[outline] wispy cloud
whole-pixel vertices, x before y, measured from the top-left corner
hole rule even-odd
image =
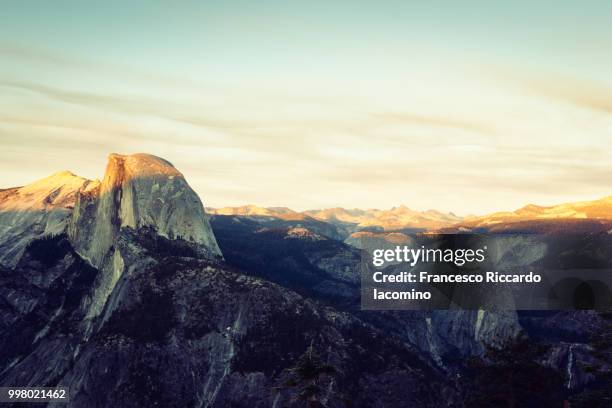
[[[594,110],[609,114],[612,114],[612,88],[604,84],[591,81],[563,79],[552,82],[545,81],[532,83],[528,84],[529,88],[544,95],[555,98],[567,101],[577,106]]]
[[[535,94],[540,95],[553,100],[569,103],[577,107],[596,111],[608,114],[612,113],[612,85],[593,79],[578,78],[554,73],[548,73],[545,75],[535,73],[527,74],[506,73],[501,78],[517,84],[524,89]]]
[[[89,76],[94,80],[98,78],[114,78],[121,81],[146,85],[173,87],[184,89],[207,89],[211,85],[183,77],[162,74],[153,70],[140,69],[116,62],[109,63],[102,59],[80,56],[74,56],[55,50],[34,47],[22,44],[6,42],[0,42],[0,57],[6,61],[12,61],[20,63],[24,66],[35,66],[40,68],[43,72],[49,69],[58,70],[63,70],[67,72],[77,72],[81,75]]]
[[[385,122],[434,127],[457,130],[484,133],[492,133],[496,130],[493,127],[481,122],[462,120],[450,117],[436,116],[429,116],[406,112],[389,112],[387,113],[378,113],[371,115],[376,119]]]
[[[403,203],[416,208],[433,208],[466,213],[518,207],[529,201],[546,204],[612,193],[609,186],[612,152],[606,139],[605,120],[593,124],[593,113],[612,113],[610,88],[595,82],[547,76],[512,75],[493,81],[459,77],[455,88],[433,82],[433,90],[408,75],[396,80],[402,83],[359,80],[347,91],[317,78],[311,79],[312,89],[296,83],[294,88],[273,81],[249,87],[210,87],[200,82],[133,69],[44,51],[0,45],[0,55],[25,62],[26,67],[54,66],[52,75],[29,75],[16,69],[0,71],[0,161],[7,164],[0,174],[11,185],[67,167],[86,176],[99,176],[109,151],[124,153],[143,151],[160,155],[175,163],[210,205],[221,206],[257,202],[266,205],[286,205],[297,208],[336,206],[387,207]]]
[[[92,107],[96,107],[121,111],[135,111],[134,101],[130,101],[124,98],[115,97],[106,95],[95,94],[79,91],[71,91],[47,85],[21,81],[1,81],[0,86],[10,88],[31,92],[62,102]],[[138,110],[143,110],[141,106]]]

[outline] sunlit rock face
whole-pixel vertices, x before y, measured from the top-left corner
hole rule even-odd
[[[59,234],[66,229],[79,190],[88,191],[96,183],[77,176],[67,171],[63,171],[22,187],[8,189],[0,191],[0,264],[9,267],[15,266],[29,243],[38,238]]]
[[[438,370],[427,366],[427,359],[409,346],[349,314],[303,297],[291,290],[259,278],[249,277],[220,260],[202,256],[201,249],[213,253],[211,248],[192,239],[167,239],[174,224],[165,229],[146,223],[146,216],[154,220],[158,213],[141,203],[138,189],[155,185],[126,181],[125,163],[112,163],[104,180],[79,193],[69,229],[71,237],[64,233],[52,238],[34,240],[25,250],[15,270],[0,268],[0,385],[27,384],[69,387],[72,407],[151,406],[254,407],[287,406],[293,399],[292,391],[282,391],[281,386],[286,383],[285,370],[294,366],[298,357],[312,344],[326,361],[338,368],[338,375],[322,384],[329,397],[350,395],[355,407],[439,406],[439,392],[449,404],[456,398],[455,386]],[[286,248],[306,246],[327,249],[316,253],[304,250],[309,262],[328,273],[330,279],[348,280],[349,265],[358,260],[357,250],[301,227],[263,230],[257,225],[258,235],[275,237],[263,242],[281,242]],[[167,203],[173,192],[171,182],[156,173],[152,177],[170,184],[157,187],[167,192]],[[95,268],[75,251],[76,244],[101,266]],[[88,243],[107,233],[109,248]],[[326,406],[336,408],[346,406],[340,397],[327,401]],[[344,247],[346,254],[330,252],[337,247]]]
[[[118,241],[124,231],[145,228],[151,229],[164,238],[183,240],[196,246],[203,256],[214,258],[222,256],[199,197],[189,186],[181,173],[170,163],[160,158],[146,154],[122,155],[111,153],[103,180],[96,187],[78,194],[70,226],[68,231],[71,243],[79,254],[102,272],[97,282],[89,316],[98,316],[119,278],[131,265],[126,262],[126,250],[118,245]]]
[[[482,216],[468,216],[452,227],[444,228],[445,232],[463,232],[478,231],[497,232],[526,231],[541,233],[590,233],[604,231],[609,231],[612,226],[612,197],[605,197],[598,200],[568,203],[546,207],[530,204],[514,211],[498,212]]]
[[[566,394],[591,391],[610,378],[610,314],[578,313],[518,314],[511,310],[362,311],[359,307],[359,267],[363,248],[417,244],[408,232],[372,230],[355,233],[345,245],[346,228],[282,209],[265,209],[285,216],[261,215],[262,210],[251,207],[216,216],[211,221],[226,260],[219,260],[220,252],[201,203],[182,176],[170,163],[151,155],[111,156],[103,181],[91,181],[63,172],[28,186],[0,191],[0,254],[16,264],[8,267],[0,264],[0,386],[28,385],[69,386],[72,407],[125,406],[282,407],[292,402],[291,391],[278,391],[288,380],[283,374],[312,343],[325,360],[338,368],[338,377],[321,384],[328,397],[349,395],[354,407],[464,406],[465,394],[478,389],[471,384],[474,369],[465,365],[477,359],[499,375],[484,376],[487,383],[501,378],[500,392],[506,390],[507,346],[526,334],[535,338],[529,348],[540,350],[537,358],[513,352],[511,360],[523,359],[528,369],[538,363],[550,369]],[[612,259],[606,231],[554,244],[565,249],[559,258],[550,247],[550,238],[536,234],[525,236],[503,235],[492,260],[506,270],[554,261],[568,268],[588,262],[599,265]],[[345,401],[331,399],[325,404],[331,408],[346,406]],[[515,371],[528,381],[534,382],[530,372]],[[493,385],[482,394],[498,394]]]
[[[179,240],[195,247],[201,258],[221,258],[221,253],[198,195],[191,189],[182,174],[170,163],[160,158],[148,154],[121,155],[111,153],[103,180],[90,181],[65,171],[23,187],[0,191],[0,265],[11,268],[18,264],[28,244],[39,238],[56,236],[67,232],[69,243],[80,256],[101,271],[94,285],[95,290],[90,305],[89,318],[98,315],[121,275],[132,266],[128,260],[137,258],[132,254],[126,254],[126,247],[118,245],[119,240],[126,231],[136,231],[144,228],[170,240]]]
[[[136,154],[128,156],[111,154],[103,180],[95,191],[78,195],[69,233],[76,250],[95,266],[101,266],[117,239],[120,229],[128,227],[134,229],[145,227],[153,227],[159,235],[171,239],[179,238],[203,246],[212,256],[221,256],[220,251],[211,229],[201,201],[195,192],[190,188],[182,174],[170,163],[160,158],[145,154]]]
[[[122,155],[111,153],[103,181],[89,180],[64,171],[22,187],[0,190],[0,264],[9,267],[16,265],[26,246],[34,239],[68,232],[72,244],[79,254],[96,267],[101,267],[107,257],[114,257],[112,249],[122,228],[133,228],[151,227],[161,236],[171,239],[181,239],[196,244],[213,257],[222,256],[199,198],[189,186],[181,173],[170,163],[160,158],[146,154]]]

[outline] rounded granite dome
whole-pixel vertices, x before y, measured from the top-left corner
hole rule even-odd
[[[130,155],[123,155],[112,152],[109,156],[109,167],[113,168],[118,165],[125,171],[124,176],[128,178],[160,176],[160,175],[171,176],[175,176],[184,177],[169,161],[153,155],[142,153],[138,153]],[[108,174],[109,168],[106,169]]]

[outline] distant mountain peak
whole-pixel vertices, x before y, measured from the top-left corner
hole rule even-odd
[[[436,210],[418,211],[410,209],[407,205],[403,205],[395,206],[388,210],[373,209],[365,210],[356,209],[350,210],[339,208],[311,211],[305,212],[314,218],[326,221],[353,224],[358,228],[377,227],[387,230],[396,230],[409,228],[426,229],[435,229],[449,226],[461,221],[462,218],[451,213],[445,214]]]
[[[33,240],[43,236],[56,235],[66,230],[79,191],[87,187],[92,181],[75,175],[68,171],[62,171],[31,183],[22,187],[11,188],[0,191],[0,264],[13,266],[17,263],[26,247]]]
[[[308,218],[343,226],[349,226],[351,230],[357,228],[376,227],[388,230],[411,228],[424,229],[433,229],[445,227],[459,222],[463,219],[452,213],[446,214],[436,210],[419,211],[413,210],[404,205],[397,206],[387,210],[371,209],[365,210],[357,208],[346,209],[341,207],[336,207],[298,212],[285,207],[261,207],[253,205],[246,205],[237,207],[211,208],[207,209],[211,214],[233,216],[258,217],[269,217],[287,220],[302,220]]]
[[[214,208],[207,208],[207,212],[214,215],[236,216],[249,217],[261,217],[276,218],[289,221],[290,220],[296,221],[303,220],[310,217],[305,213],[298,212],[286,207],[262,207],[254,205],[243,205],[245,206]]]
[[[179,238],[205,246],[215,255],[221,254],[207,219],[200,199],[188,184],[181,173],[169,162],[156,156],[141,153],[129,155],[111,153],[109,158],[104,177],[100,185],[98,194],[81,194],[73,218],[70,233],[78,252],[83,253],[96,265],[103,261],[106,253],[113,246],[120,228],[128,227],[134,229],[145,227],[152,227],[161,235],[170,239]],[[90,236],[97,237],[92,242]]]
[[[236,207],[210,208],[208,210],[211,214],[222,215],[228,215],[251,216],[275,216],[287,213],[285,210],[277,211],[274,209],[279,207],[266,208],[250,204]],[[292,213],[294,211],[288,210]]]
[[[55,178],[81,178],[72,172],[68,170],[65,170],[52,174],[49,178],[57,177]]]
[[[199,197],[191,188],[183,176],[170,162],[156,156],[140,153],[131,155],[109,154],[108,162],[103,179],[93,181],[80,177],[69,171],[62,171],[22,187],[0,190],[0,264],[12,267],[16,265],[28,244],[39,238],[66,233],[75,251],[92,265],[101,270],[103,278],[97,284],[98,291],[91,310],[94,315],[99,312],[101,306],[118,278],[128,266],[129,262],[120,251],[118,242],[125,229],[136,232],[140,229],[153,230],[158,235],[171,240],[180,239],[197,248],[201,252],[212,257],[220,257],[221,253]]]
[[[560,225],[564,223],[570,223],[572,228],[576,228],[575,223],[584,220],[588,220],[608,224],[612,223],[612,197],[608,196],[597,200],[572,202],[548,206],[529,204],[514,211],[505,211],[479,216],[473,216],[467,217],[456,227],[463,231],[468,231],[479,228],[496,229],[508,227],[513,224],[520,225],[520,229],[527,230],[543,223]],[[566,231],[570,228],[568,224]]]
[[[49,191],[64,187],[71,188],[80,188],[85,183],[91,181],[87,179],[76,175],[68,170],[64,170],[53,174],[47,177],[35,181],[20,188],[22,192]]]

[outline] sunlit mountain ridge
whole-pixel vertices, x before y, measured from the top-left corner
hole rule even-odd
[[[371,228],[387,230],[394,230],[408,228],[423,230],[437,229],[454,225],[463,219],[452,213],[443,213],[435,210],[419,211],[413,210],[403,205],[386,210],[374,209],[346,209],[340,207],[299,212],[283,207],[259,207],[252,205],[238,207],[207,208],[207,212],[215,215],[258,216],[273,217],[288,220],[296,220],[310,218],[335,224],[344,225],[351,225],[355,228],[360,229]]]
[[[386,210],[376,209],[361,209],[357,208],[347,209],[339,207],[304,211],[295,211],[285,207],[260,207],[253,205],[248,205],[237,207],[207,208],[207,212],[214,215],[227,215],[277,218],[287,220],[297,220],[310,218],[335,224],[352,226],[356,230],[368,229],[390,231],[409,229],[431,231],[452,229],[460,231],[465,230],[496,228],[502,225],[529,223],[552,223],[561,224],[566,223],[575,224],[584,219],[603,223],[612,222],[612,195],[597,200],[572,202],[549,206],[529,204],[514,211],[502,211],[484,215],[462,217],[451,213],[445,213],[435,210],[417,211],[403,205]]]

